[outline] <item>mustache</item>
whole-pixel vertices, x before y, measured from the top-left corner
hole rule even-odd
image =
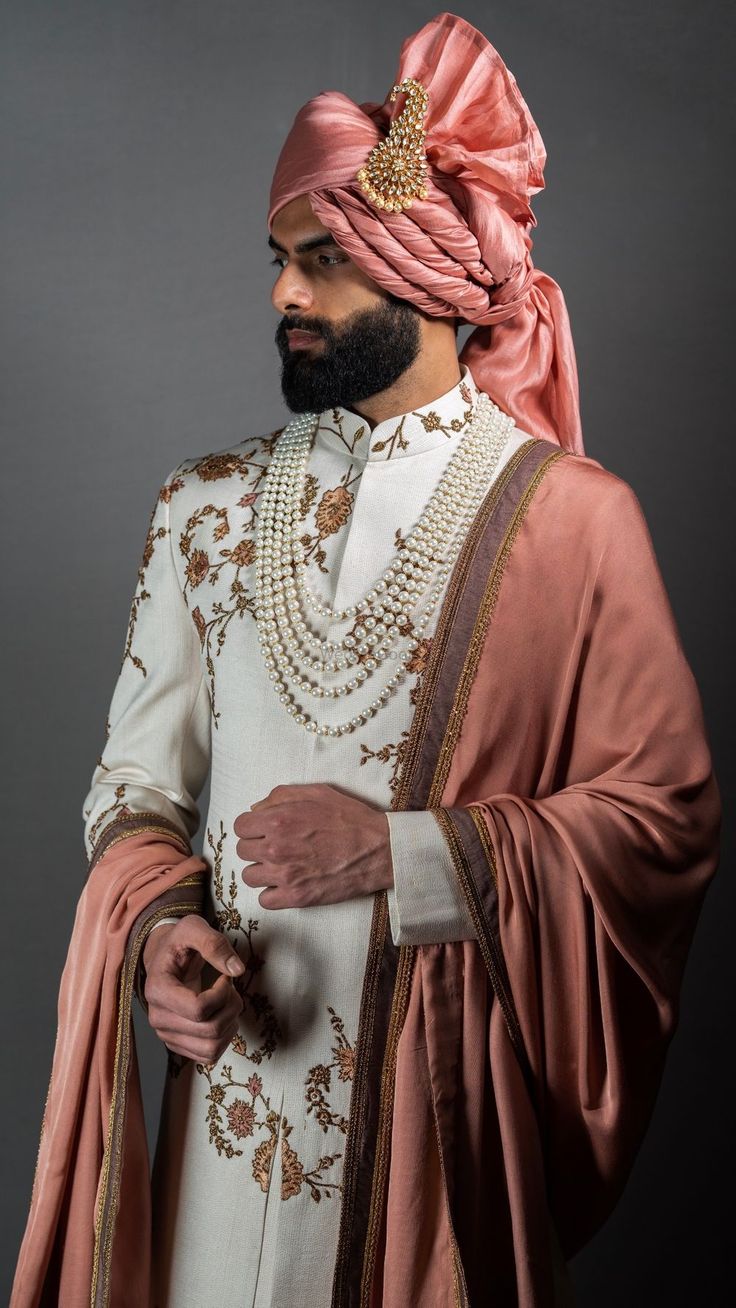
[[[330,333],[329,328],[317,321],[302,320],[292,317],[286,317],[281,320],[278,326],[276,333],[277,340],[286,341],[286,331],[297,330],[307,332],[322,337],[329,337]]]

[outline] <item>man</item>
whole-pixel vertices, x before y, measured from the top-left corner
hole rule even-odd
[[[650,1116],[676,1017],[680,981],[703,895],[716,866],[720,805],[699,703],[638,503],[630,487],[582,453],[573,345],[561,290],[530,263],[531,194],[542,188],[543,144],[515,81],[492,46],[464,20],[442,13],[403,45],[395,88],[383,104],[358,106],[337,92],[319,95],[300,111],[278,162],[268,213],[284,399],[296,417],[285,429],[180,463],[155,501],[106,739],[84,808],[90,869],[62,982],[59,1032],[30,1214],[12,1303],[200,1305],[548,1305],[570,1301],[566,1265],[615,1205]],[[150,1199],[129,1007],[135,983],[170,1059]],[[207,772],[212,788],[201,860],[190,851]],[[456,332],[460,320],[477,324],[458,358]]]

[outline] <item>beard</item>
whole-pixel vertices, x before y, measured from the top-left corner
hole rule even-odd
[[[284,318],[277,328],[276,343],[282,360],[281,387],[287,407],[294,413],[312,412],[317,413],[340,406],[347,407],[376,395],[394,384],[418,357],[421,347],[420,312],[409,302],[391,296],[378,305],[352,313],[338,328],[323,319],[301,320],[292,316]],[[289,350],[286,329],[298,329],[315,333],[324,339],[324,345],[310,348]]]

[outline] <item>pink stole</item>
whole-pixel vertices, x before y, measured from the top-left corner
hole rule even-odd
[[[79,902],[59,992],[57,1037],[42,1126],[29,1215],[19,1255],[10,1308],[37,1308],[51,1304],[64,1308],[101,1307],[113,1301],[115,1308],[147,1308],[150,1276],[150,1202],[149,1157],[132,1025],[131,1005],[136,968],[148,932],[159,917],[202,911],[204,861],[188,852],[183,837],[156,814],[157,830],[150,829],[152,815],[127,815],[100,844]]]

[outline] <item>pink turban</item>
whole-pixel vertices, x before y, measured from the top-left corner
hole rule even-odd
[[[307,194],[314,214],[355,263],[384,289],[435,317],[455,317],[476,325],[459,354],[482,389],[527,432],[583,454],[576,361],[566,304],[559,285],[532,265],[530,231],[536,224],[529,198],[544,187],[545,146],[513,76],[494,47],[468,21],[442,12],[402,44],[396,84],[411,76],[429,93],[424,121],[428,195],[400,213],[376,209],[355,176],[405,105],[402,95],[393,102],[357,104],[340,92],[322,92],[300,108],[277,161],[269,202],[268,229],[280,208],[299,195]]]

